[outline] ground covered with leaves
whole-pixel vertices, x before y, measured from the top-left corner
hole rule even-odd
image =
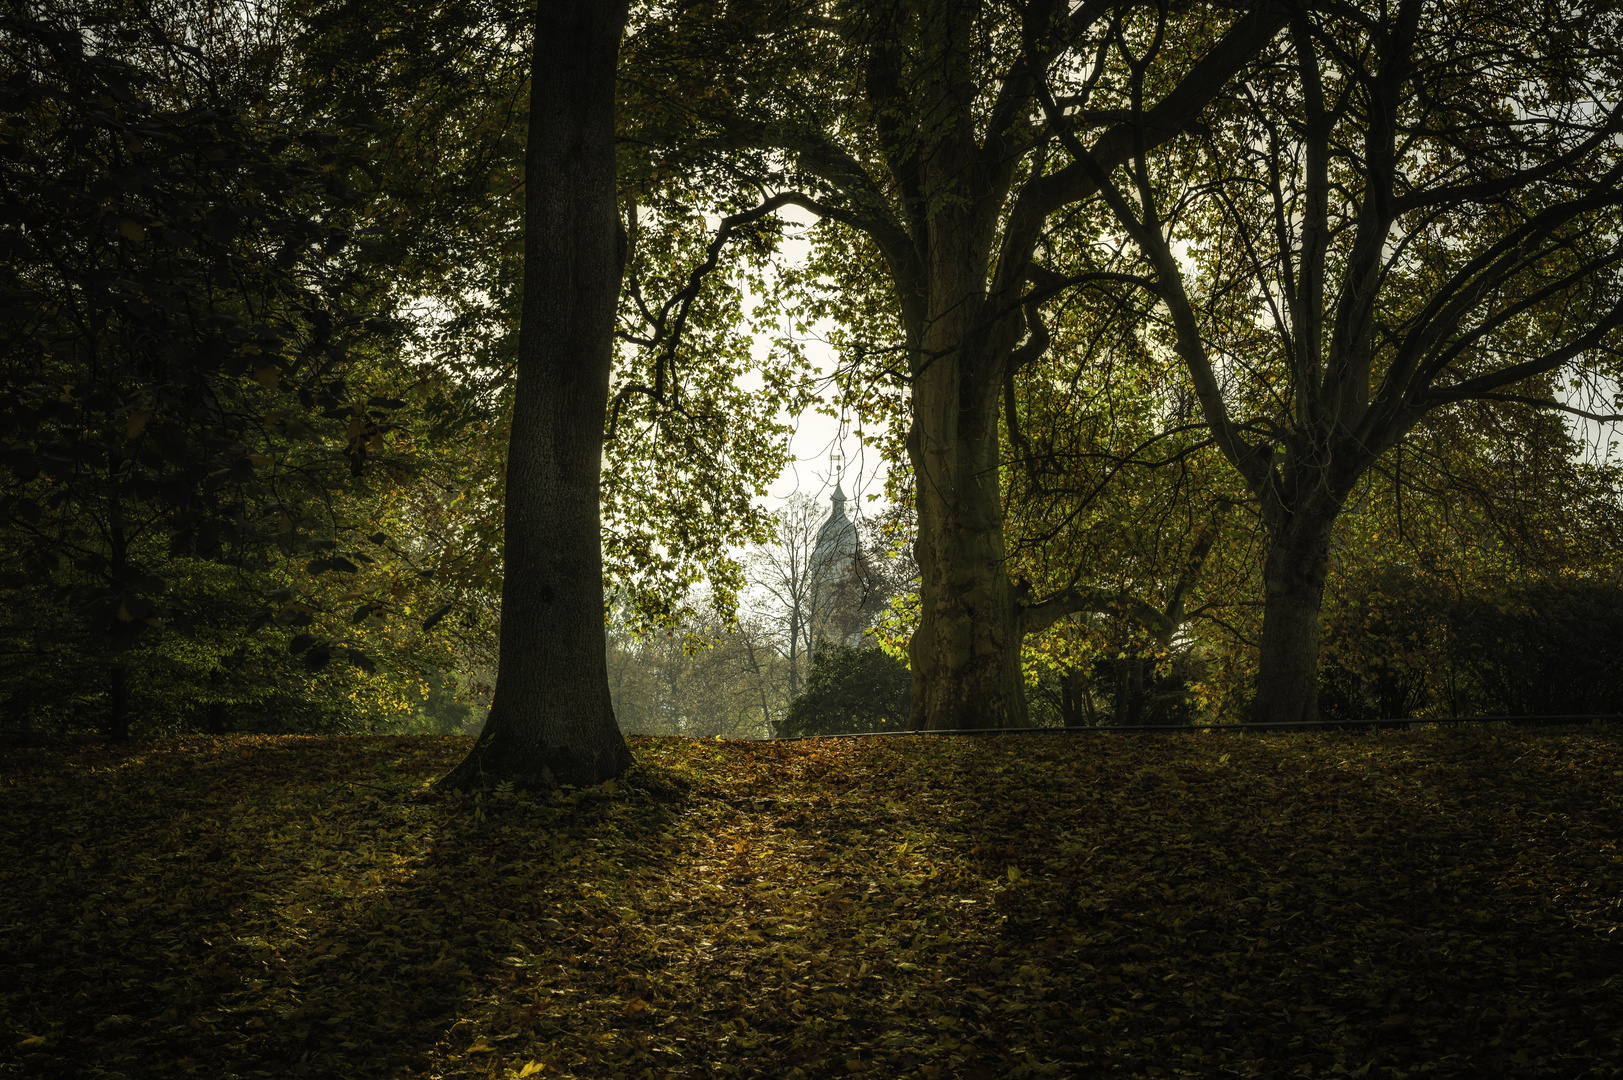
[[[0,1074],[36,1077],[837,1077],[1187,1077],[1616,1076],[1623,1072],[1623,855],[1623,729],[1450,728],[1374,734],[928,737],[767,744],[636,739],[637,770],[616,784],[544,798],[443,796],[425,786],[462,756],[466,741],[434,738],[201,738],[146,745],[0,751]]]

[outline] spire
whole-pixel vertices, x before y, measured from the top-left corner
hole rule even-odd
[[[847,499],[841,485],[844,457],[842,448],[837,442],[829,455],[829,469],[831,477],[835,480],[835,488],[831,497],[832,509],[830,520],[844,517],[843,506]]]
[[[845,512],[846,495],[837,479],[831,498],[831,510],[818,531],[810,560],[814,574],[839,576],[845,573],[851,559],[855,556],[858,544],[856,527]]]

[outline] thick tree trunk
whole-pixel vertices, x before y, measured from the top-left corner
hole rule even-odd
[[[938,358],[920,375],[913,392],[914,431],[911,439],[919,533],[915,554],[920,569],[921,619],[910,650],[914,677],[912,727],[927,730],[1020,727],[1027,723],[1018,608],[1006,565],[1001,498],[998,482],[998,434],[994,392],[987,404],[984,388],[975,385],[961,357],[967,332],[932,352]]]
[[[510,781],[521,787],[587,786],[618,776],[632,760],[615,721],[607,676],[599,505],[602,437],[612,360],[612,333],[623,266],[615,185],[614,86],[617,55],[627,10],[626,0],[591,3],[542,0],[537,16],[526,171],[525,286],[506,484],[502,621],[497,684],[487,723],[467,758],[440,782],[445,786],[471,790]]]
[[[921,570],[921,624],[914,638],[910,657],[915,674],[912,726],[923,731],[1025,726],[1027,717],[1017,613],[1002,550],[1001,522],[977,530],[957,523],[957,515],[942,514],[943,520],[917,546]]]
[[[1322,599],[1328,570],[1330,538],[1337,513],[1296,513],[1288,516],[1272,533],[1264,565],[1265,606],[1256,689],[1251,715],[1255,722],[1292,723],[1317,720],[1318,661]]]
[[[914,677],[911,726],[927,730],[1017,727],[1027,724],[1019,611],[1005,560],[998,406],[1005,362],[1014,344],[1007,319],[995,328],[980,321],[986,298],[986,274],[997,217],[986,212],[996,187],[977,148],[972,104],[978,91],[969,76],[976,5],[947,0],[931,8],[925,37],[936,82],[925,91],[933,145],[920,157],[919,177],[930,216],[921,234],[925,288],[906,335],[914,350],[909,444],[919,535],[915,550],[921,578],[921,623],[910,650]]]
[[[130,725],[128,695],[128,679],[126,667],[119,662],[109,666],[109,702],[108,737],[114,741],[127,741],[130,737]]]

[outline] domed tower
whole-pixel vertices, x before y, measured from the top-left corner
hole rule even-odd
[[[847,499],[838,481],[831,498],[831,512],[819,530],[809,564],[813,582],[818,586],[839,587],[854,573],[858,543],[856,526],[847,516],[844,508]]]
[[[846,496],[837,480],[831,499],[830,513],[819,529],[808,564],[811,589],[808,649],[813,648],[816,640],[833,640],[852,645],[861,637],[862,590],[858,564],[858,539],[856,526],[845,513]]]

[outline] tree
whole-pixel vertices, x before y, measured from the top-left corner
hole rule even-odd
[[[910,643],[915,726],[934,729],[1023,725],[1026,713],[1021,655],[1026,605],[1007,575],[999,471],[1002,464],[999,405],[1006,386],[1044,346],[1036,326],[1039,306],[1063,289],[1093,281],[1042,266],[1057,234],[1088,214],[1099,185],[1088,165],[1055,152],[1058,129],[1089,128],[1091,157],[1112,168],[1138,149],[1158,147],[1193,125],[1239,70],[1286,25],[1287,7],[1263,2],[1234,13],[1205,8],[1180,13],[1177,55],[1162,53],[1152,85],[1140,80],[1134,123],[1123,122],[1125,95],[1098,108],[1088,94],[1123,85],[1124,71],[1095,61],[1122,30],[1134,9],[1038,2],[1015,6],[926,0],[838,7],[749,3],[689,5],[643,28],[631,43],[635,138],[668,148],[668,169],[709,169],[724,189],[767,193],[763,206],[794,204],[830,223],[818,236],[826,256],[809,271],[852,289],[845,325],[868,327],[877,339],[867,356],[905,383],[921,584],[920,618]],[[1042,123],[1035,97],[1039,81],[1056,69],[1073,73],[1070,99],[1079,111],[1058,125]]]
[[[533,21],[525,8],[466,0],[400,0],[382,20],[371,0],[295,0],[302,17],[300,99],[369,128],[379,175],[370,217],[397,272],[394,286],[415,316],[417,394],[433,440],[465,444],[469,471],[447,508],[455,542],[444,549],[464,593],[498,606],[504,479],[524,283],[524,132],[529,123],[527,69]],[[626,248],[600,503],[605,580],[626,619],[645,630],[732,618],[743,576],[730,551],[766,537],[769,516],[756,504],[785,461],[787,428],[780,415],[799,412],[804,388],[792,347],[754,356],[738,279],[765,254],[756,227],[738,222],[714,237],[682,174],[652,170],[634,140],[621,139],[617,166]]]
[[[1547,656],[1566,654],[1572,674],[1592,664],[1600,669],[1610,635],[1599,620],[1578,634],[1565,628],[1585,625],[1577,613],[1605,594],[1623,539],[1623,464],[1584,459],[1582,439],[1557,412],[1486,402],[1472,403],[1430,418],[1373,468],[1337,524],[1324,606],[1320,669],[1321,715],[1328,719],[1527,712],[1509,703],[1514,696],[1525,702],[1547,691],[1526,694]],[[1516,695],[1480,692],[1494,668],[1512,674]],[[1581,701],[1583,678],[1556,678],[1549,685],[1570,688]],[[1515,625],[1525,611],[1536,617],[1502,637],[1498,629]],[[1591,710],[1593,703],[1569,710],[1540,708],[1532,712]],[[1541,644],[1527,645],[1527,638],[1545,634]],[[1512,478],[1505,466],[1518,462]]]
[[[1360,480],[1417,427],[1482,400],[1610,419],[1564,400],[1578,379],[1615,374],[1623,315],[1623,162],[1618,153],[1618,11],[1581,2],[1506,5],[1406,0],[1373,13],[1329,7],[1292,13],[1287,37],[1273,43],[1246,73],[1237,96],[1168,154],[1151,154],[1161,55],[1176,39],[1165,10],[1141,13],[1114,46],[1131,77],[1126,126],[1137,135],[1131,153],[1109,162],[1071,130],[1072,107],[1062,93],[1042,89],[1046,113],[1073,159],[1095,182],[1139,254],[1144,286],[1165,308],[1165,339],[1183,360],[1211,437],[1255,498],[1269,538],[1263,565],[1265,602],[1253,718],[1290,723],[1315,719],[1321,607],[1335,524]]]
[[[1092,687],[1104,670],[1116,725],[1164,719],[1188,681],[1163,677],[1170,667],[1193,670],[1197,635],[1229,619],[1252,583],[1248,567],[1250,515],[1230,512],[1247,499],[1190,413],[1193,404],[1176,357],[1146,346],[1143,301],[1129,283],[1113,288],[1073,293],[1043,313],[1049,346],[1005,395],[1004,429],[1011,452],[1003,477],[1011,571],[1022,593],[1046,598],[1026,606],[1025,660],[1049,704],[1070,726],[1097,715]]]
[[[627,733],[705,737],[759,738],[773,733],[787,704],[784,664],[770,642],[748,626],[699,625],[667,630],[649,630],[636,635],[620,627],[611,628],[609,654],[610,683],[620,728]]]
[[[624,254],[615,190],[615,65],[627,11],[627,0],[590,4],[549,0],[538,7],[532,52],[529,136],[525,159],[525,280],[505,493],[501,640],[496,688],[488,720],[467,758],[441,781],[445,786],[468,789],[509,781],[526,787],[589,786],[617,776],[632,763],[615,721],[607,677],[599,498],[605,417],[614,352],[613,337]]]
[[[750,551],[748,573],[761,596],[754,615],[776,630],[779,651],[787,663],[789,698],[799,695],[805,669],[812,654],[816,625],[825,617],[828,600],[812,568],[812,557],[823,515],[815,499],[797,492],[776,512],[774,542],[756,546]]]
[[[357,570],[333,540],[312,538],[304,503],[313,490],[343,488],[381,448],[398,402],[357,395],[345,381],[355,354],[378,346],[379,327],[351,213],[361,159],[355,144],[266,105],[262,93],[275,74],[217,39],[260,30],[253,17],[112,6],[97,15],[43,3],[0,22],[5,152],[0,160],[5,306],[0,312],[0,430],[8,475],[0,516],[5,552],[30,572],[15,585],[52,612],[38,621],[74,638],[75,655],[103,670],[109,734],[129,735],[131,649],[162,634],[241,633],[258,604],[243,581],[320,543],[312,570]],[[329,644],[301,634],[312,671],[335,654]],[[31,650],[25,626],[11,639]]]
[[[799,695],[819,640],[850,643],[870,627],[892,596],[908,584],[910,566],[892,556],[880,531],[883,519],[853,521],[845,515],[843,490],[837,484],[826,515],[819,501],[797,492],[776,512],[774,543],[753,545],[747,557],[750,583],[757,592],[752,614],[760,625],[772,628],[777,649],[787,663],[789,699]]]

